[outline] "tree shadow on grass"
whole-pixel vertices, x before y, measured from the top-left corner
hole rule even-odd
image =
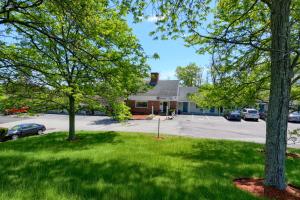
[[[192,150],[184,152],[170,153],[169,155],[173,157],[178,157],[182,159],[187,163],[191,163],[191,167],[192,167],[195,173],[205,177],[207,173],[211,175],[211,176],[218,177],[218,179],[222,179],[228,182],[232,182],[233,179],[241,177],[263,177],[263,166],[264,160],[261,154],[257,153],[256,149],[260,147],[260,144],[255,144],[249,143],[249,146],[245,143],[226,141],[218,141],[220,140],[213,141],[211,140],[208,142],[204,140],[194,144],[192,147]]]
[[[196,199],[244,199],[258,199],[233,187],[232,179],[243,176],[261,176],[263,171],[263,156],[255,148],[261,148],[261,145],[224,141],[202,140],[191,140],[187,143],[180,143],[174,148],[168,148],[162,143],[158,143],[162,149],[159,153],[153,144],[142,149],[141,144],[147,145],[147,137],[139,145],[139,140],[135,141],[138,148],[131,147],[133,153],[123,153],[121,148],[123,143],[115,132],[95,133],[86,133],[77,135],[82,139],[75,142],[65,142],[65,134],[60,133],[44,136],[46,138],[34,137],[29,139],[10,142],[0,146],[0,152],[4,152],[0,157],[0,199],[14,199],[16,192],[20,194],[19,199],[107,199],[111,200],[118,199]],[[92,148],[97,148],[98,143],[102,147],[106,145],[118,145],[117,152],[109,158],[106,154],[95,156],[85,153],[72,153],[68,150],[78,150]],[[52,156],[52,154],[38,154],[44,150],[52,152],[58,151],[67,152]],[[135,155],[146,158],[141,160],[133,159]],[[5,150],[15,150],[20,152],[5,152]],[[167,139],[165,144],[170,145]],[[174,141],[176,146],[178,141]]]
[[[286,162],[286,171],[288,179],[288,182],[296,186],[300,187],[300,167],[299,169],[300,163],[300,159],[288,158]],[[296,166],[298,167],[295,167]]]
[[[77,159],[65,158],[50,160],[31,159],[18,156],[6,157],[8,156],[0,156],[0,189],[3,196],[9,198],[13,198],[16,190],[22,193],[22,199],[59,199],[63,197],[67,199],[152,199],[176,199],[180,200],[185,199],[257,199],[249,195],[215,180],[210,184],[206,184],[205,181],[197,178],[202,178],[195,174],[185,174],[181,170],[167,169],[163,167],[154,166],[150,167],[137,162],[131,162],[124,160],[117,160],[113,159],[100,162],[93,162],[88,159]],[[47,196],[50,190],[53,197]]]
[[[173,157],[179,157],[187,162],[192,164],[195,174],[202,176],[209,174],[225,181],[232,182],[233,179],[243,177],[251,177],[264,178],[264,155],[257,151],[258,149],[262,149],[264,145],[249,143],[249,145],[244,142],[218,141],[219,140],[207,142],[203,141],[197,143],[192,147],[192,151],[168,154]],[[300,165],[300,159],[287,159],[286,164],[286,173],[288,182],[299,187],[300,185],[300,167],[296,167]]]
[[[122,143],[121,139],[117,139],[118,133],[111,131],[107,132],[93,132],[89,133],[85,132],[82,135],[79,131],[77,134],[77,140],[71,142],[66,140],[67,136],[66,132],[58,132],[40,136],[23,138],[15,141],[10,141],[0,144],[0,151],[6,150],[10,150],[24,152],[31,152],[44,151],[59,152],[65,150],[80,150],[87,149],[95,145],[99,144],[113,144]]]

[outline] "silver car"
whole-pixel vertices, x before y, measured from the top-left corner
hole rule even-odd
[[[289,114],[288,119],[289,122],[300,122],[300,112],[298,111],[294,112],[293,112]]]
[[[249,119],[257,121],[259,120],[259,112],[255,109],[250,108],[246,108],[242,110],[242,118],[245,120],[249,120]]]

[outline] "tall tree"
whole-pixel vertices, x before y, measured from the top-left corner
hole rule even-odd
[[[176,69],[176,75],[177,77],[180,81],[183,86],[192,87],[198,87],[201,85],[202,77],[202,69],[195,63],[190,63],[189,65],[185,66],[178,66]]]
[[[22,25],[31,26],[36,26],[35,24],[29,21],[23,21],[17,16],[23,13],[26,13],[32,9],[33,9],[39,6],[43,3],[44,0],[2,0],[0,3],[0,24],[15,23],[24,24]]]
[[[108,104],[113,99],[117,102],[131,93],[136,91],[143,82],[143,78],[147,75],[148,67],[145,63],[146,58],[136,38],[118,12],[110,8],[109,1],[85,0],[49,1],[44,2],[39,8],[31,11],[30,15],[21,16],[23,21],[29,20],[39,24],[39,29],[13,24],[7,26],[18,35],[11,45],[5,45],[0,57],[0,62],[4,67],[0,73],[6,77],[10,84],[16,85],[21,77],[26,77],[28,86],[23,89],[29,88],[32,93],[28,92],[26,98],[35,103],[47,105],[57,105],[68,110],[69,116],[69,140],[75,139],[75,113],[80,103],[99,103],[109,99]],[[35,90],[32,88],[40,88]]]
[[[290,36],[290,10],[291,0],[275,0],[269,5],[271,12],[271,80],[270,93],[269,108],[267,122],[266,152],[265,171],[265,184],[278,187],[280,189],[286,189],[285,176],[285,159],[287,139],[287,128],[290,92],[291,88],[291,80],[293,76],[293,68],[291,65],[290,55],[291,51]]]
[[[160,16],[157,22],[157,30],[152,33],[162,32],[161,38],[170,38],[175,39],[180,37],[185,39],[188,45],[195,46],[200,46],[199,53],[203,53],[208,48],[201,48],[201,46],[209,45],[223,50],[223,55],[232,59],[225,59],[231,63],[238,58],[245,56],[249,52],[259,52],[255,55],[263,54],[268,55],[259,62],[269,62],[270,84],[270,89],[269,110],[267,124],[266,153],[265,174],[265,184],[280,189],[285,189],[286,185],[285,178],[285,158],[288,108],[293,71],[299,62],[300,51],[299,48],[299,42],[295,43],[293,41],[299,41],[299,10],[300,5],[299,0],[266,0],[258,1],[242,0],[238,1],[226,0],[217,1],[217,5],[215,8],[210,0],[195,1],[191,0],[177,1],[172,0],[160,1],[157,0],[153,5],[156,15]],[[151,1],[146,1],[138,0],[133,3],[127,0],[122,1],[132,5],[138,20],[142,18],[140,10],[145,9]],[[207,25],[207,18],[211,17],[212,12],[215,19],[212,24]],[[233,65],[238,73],[240,67],[248,63],[239,66]],[[290,40],[297,36],[298,40]]]

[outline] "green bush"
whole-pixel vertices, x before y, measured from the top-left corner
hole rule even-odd
[[[172,115],[173,112],[176,113],[176,110],[174,109],[170,109],[168,114],[171,115]]]
[[[6,136],[6,135],[8,131],[8,130],[9,129],[0,127],[0,139]]]
[[[111,112],[110,114],[115,120],[120,121],[125,121],[131,119],[132,115],[130,111],[130,108],[127,106],[126,106],[124,102],[119,102],[121,103],[114,103],[111,107]]]

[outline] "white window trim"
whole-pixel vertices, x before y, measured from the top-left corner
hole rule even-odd
[[[148,108],[148,101],[135,101],[135,108]],[[146,107],[142,107],[136,106],[138,105],[136,104],[140,102],[144,102],[142,103],[146,102],[147,104],[147,106]]]

